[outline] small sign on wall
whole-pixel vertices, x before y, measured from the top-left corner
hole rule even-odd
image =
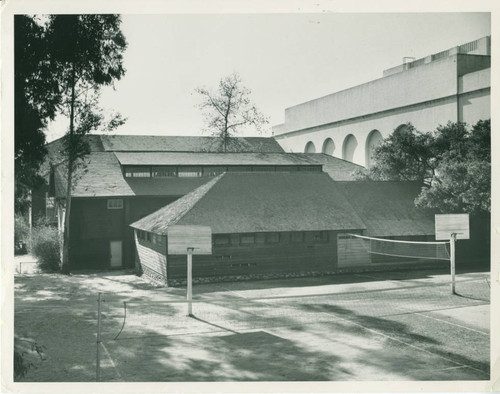
[[[463,214],[435,214],[435,236],[436,240],[449,240],[452,234],[456,234],[456,239],[470,239],[469,226],[469,214],[465,213]]]
[[[205,226],[191,226],[175,225],[168,228],[167,232],[168,242],[168,254],[173,255],[187,255],[187,248],[192,248],[192,255],[212,255],[212,236],[211,227]]]

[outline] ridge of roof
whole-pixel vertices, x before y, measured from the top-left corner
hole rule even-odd
[[[122,134],[86,134],[84,137],[89,139],[92,151],[121,151],[152,152],[157,151],[200,152],[218,152],[223,150],[221,139],[219,137],[198,135],[190,136],[164,135]],[[239,151],[254,152],[284,152],[284,150],[274,137],[251,136],[247,137],[231,137],[227,143],[227,150],[231,152]],[[64,136],[47,143],[48,148],[60,146]]]
[[[189,195],[177,200],[135,223],[131,227],[164,235],[169,225],[175,224],[211,226],[213,234],[276,231],[313,231],[346,229],[350,230],[367,228],[334,181],[325,173],[300,173],[294,174],[269,172],[271,173],[226,173],[209,184],[205,184]],[[320,205],[324,209],[317,209]]]
[[[180,198],[171,203],[148,215],[129,225],[137,229],[160,234],[165,235],[168,227],[174,225],[195,206],[198,202],[217,182],[224,177],[225,173],[223,173]]]

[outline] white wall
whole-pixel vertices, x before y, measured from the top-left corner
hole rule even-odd
[[[317,152],[321,151],[325,139],[331,138],[335,145],[334,157],[342,158],[342,149],[345,138],[352,133],[357,139],[358,145],[354,154],[353,162],[364,166],[366,141],[370,132],[375,129],[379,131],[383,138],[387,138],[398,126],[410,122],[420,131],[432,131],[440,124],[446,124],[449,120],[456,121],[457,115],[457,107],[454,99],[449,99],[437,104],[429,104],[406,110],[395,110],[384,116],[373,116],[356,122],[346,123],[341,122],[337,125],[323,128],[317,128],[310,131],[302,131],[288,135],[279,135],[274,136],[287,152],[304,152],[306,144],[310,141],[314,143]]]

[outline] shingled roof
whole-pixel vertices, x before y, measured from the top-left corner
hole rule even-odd
[[[366,228],[335,182],[326,173],[225,173],[176,201],[130,225],[135,228],[160,234],[166,234],[168,227],[175,224],[184,225],[202,225],[211,227],[213,233],[233,233],[279,231],[355,230]]]
[[[312,158],[304,154],[288,153],[210,153],[200,152],[196,153],[192,152],[114,152],[122,165],[221,165],[320,165],[320,163]]]
[[[85,167],[79,169],[75,178],[75,186],[71,196],[76,197],[114,197],[139,196],[182,196],[214,178],[212,177],[178,178],[170,178],[166,179],[158,178],[153,179],[149,178],[126,178],[124,177],[118,160],[113,152],[91,152],[85,159]],[[66,191],[66,181],[64,164],[55,167],[54,177],[56,196],[63,197]]]
[[[350,181],[348,182],[336,182],[344,193],[346,197],[366,225],[368,236],[401,236],[434,235],[434,213],[418,209],[414,206],[414,200],[420,192],[421,186],[418,182],[390,181]]]
[[[364,167],[348,161],[329,155],[322,153],[302,153],[300,155],[317,164],[322,164],[323,168],[323,171],[327,173],[333,180],[342,181],[353,181],[357,179],[356,175],[356,171],[364,169]]]
[[[223,145],[220,138],[205,136],[157,136],[135,135],[100,135],[105,151],[145,151],[149,152],[158,151],[181,152],[223,152]],[[233,137],[228,140],[226,152],[285,152],[279,144],[273,137]]]

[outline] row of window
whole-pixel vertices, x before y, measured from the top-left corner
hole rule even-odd
[[[232,245],[268,244],[274,244],[282,242],[282,234],[275,232],[271,232],[269,233],[256,233],[234,234],[218,234],[213,236],[213,245],[217,246]],[[326,243],[329,239],[327,231],[315,231],[313,232],[290,232],[290,242],[297,243],[307,242],[308,243]]]
[[[270,232],[266,233],[255,233],[233,234],[217,234],[213,236],[213,245],[215,246],[263,244],[276,244],[282,242],[282,234],[277,232]],[[294,243],[300,243],[304,242],[311,243],[327,243],[329,239],[327,231],[316,231],[312,232],[290,232],[290,241]],[[154,244],[162,244],[162,236],[142,230],[137,230],[137,235],[138,239],[144,240]]]
[[[138,239],[141,239],[147,241],[151,243],[160,245],[162,242],[161,236],[156,234],[141,230],[137,230],[137,235]]]
[[[216,176],[226,172],[274,172],[278,171],[287,172],[305,171],[312,172],[320,172],[322,169],[321,165],[289,166],[267,166],[262,165],[258,166],[124,166],[125,177],[133,177],[148,178],[153,177],[157,178],[180,177],[189,177]]]

